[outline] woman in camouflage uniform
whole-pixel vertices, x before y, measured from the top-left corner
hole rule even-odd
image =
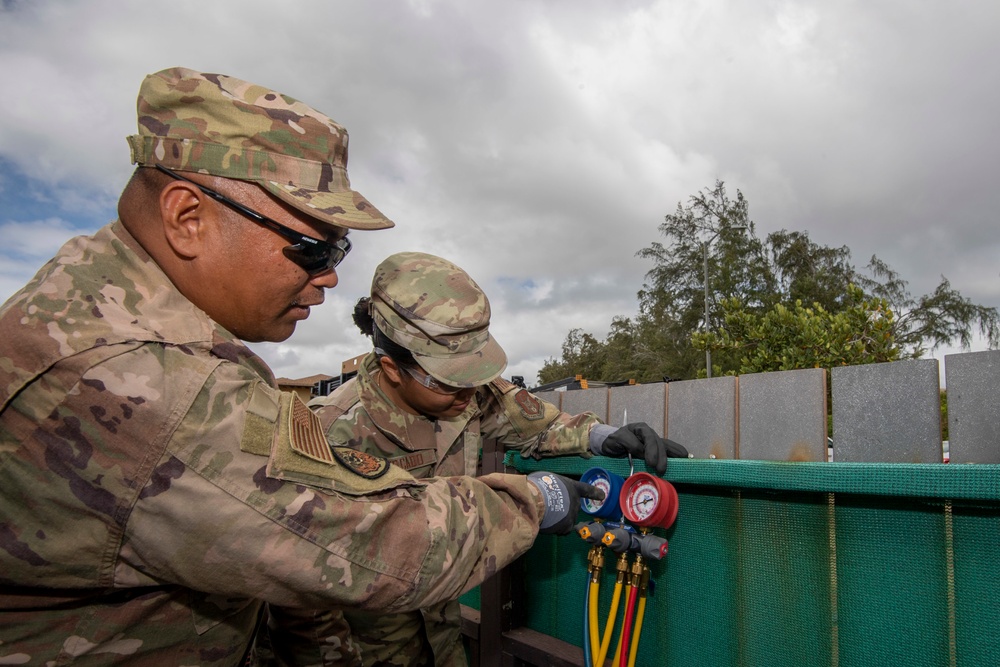
[[[424,253],[410,252],[391,255],[376,268],[370,297],[358,301],[353,318],[363,333],[373,338],[374,349],[363,361],[357,375],[330,395],[312,400],[330,441],[381,456],[406,469],[416,477],[475,475],[482,442],[490,440],[507,449],[518,449],[522,456],[593,455],[623,456],[629,453],[644,459],[661,474],[665,471],[667,456],[687,456],[684,448],[661,438],[646,424],[630,424],[620,429],[602,424],[592,412],[571,416],[500,377],[506,366],[506,354],[489,333],[490,307],[487,296],[464,270],[444,259]],[[354,641],[360,644],[364,665],[466,665],[460,633],[460,606],[453,600],[415,612],[389,615],[349,612],[345,615]]]

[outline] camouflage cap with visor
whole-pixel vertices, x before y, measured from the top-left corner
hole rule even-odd
[[[506,354],[488,331],[491,313],[489,300],[479,286],[463,269],[442,258],[421,252],[403,252],[389,256],[376,268],[371,289],[372,316],[378,329],[395,343],[410,351],[421,368],[438,381],[454,387],[474,387],[484,385],[497,378],[507,366]]]
[[[394,224],[351,187],[347,174],[348,134],[339,124],[294,98],[230,76],[198,72],[184,68],[170,68],[145,77],[137,99],[138,134],[127,137],[134,164],[150,167],[159,164],[172,170],[195,172],[257,183],[280,200],[321,222],[350,229],[367,230],[389,228]]]

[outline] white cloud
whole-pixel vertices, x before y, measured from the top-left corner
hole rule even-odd
[[[0,236],[3,240],[7,257],[16,257],[31,263],[36,267],[51,257],[74,232],[72,225],[62,218],[48,218],[46,219],[18,222],[12,221],[0,223]]]
[[[413,249],[444,255],[473,273],[495,304],[494,327],[516,370],[531,382],[545,358],[558,356],[566,332],[575,326],[602,336],[614,315],[632,315],[647,265],[634,254],[659,238],[656,228],[678,203],[720,178],[746,195],[760,234],[783,228],[808,231],[818,243],[849,246],[861,265],[875,252],[910,280],[914,293],[928,292],[944,274],[966,297],[1000,306],[995,221],[1000,69],[994,35],[1000,4],[915,5],[902,12],[877,3],[843,5],[795,0],[746,4],[729,0],[542,3],[495,3],[482,0],[416,0],[386,4],[305,0],[280,8],[262,0],[175,1],[169,12],[145,3],[40,1],[7,4],[0,12],[0,86],[20,92],[0,108],[0,169],[9,164],[34,190],[32,202],[50,201],[52,217],[113,211],[113,201],[131,171],[124,137],[134,131],[134,98],[143,75],[173,65],[234,74],[298,97],[342,122],[351,131],[351,182],[399,225],[391,231],[355,234],[356,250],[342,268],[340,285],[287,343],[259,348],[279,375],[309,375],[367,348],[349,320],[350,305],[367,290],[374,266],[389,253]],[[10,259],[14,250],[0,250],[5,268],[0,286],[10,291],[34,272]],[[0,186],[3,210],[12,212],[24,194]],[[2,227],[0,238],[20,238],[16,227]],[[75,222],[50,234],[69,236]]]

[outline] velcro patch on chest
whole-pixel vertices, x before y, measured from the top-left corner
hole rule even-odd
[[[355,450],[349,447],[329,445],[328,450],[337,461],[347,469],[356,474],[369,479],[375,479],[380,477],[388,471],[389,465],[387,460],[362,451]]]
[[[545,413],[544,408],[539,399],[534,396],[525,389],[521,389],[514,395],[513,400],[520,410],[521,414],[526,420],[531,421],[537,420],[543,418]]]

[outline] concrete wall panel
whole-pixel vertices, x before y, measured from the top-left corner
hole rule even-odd
[[[732,459],[737,458],[736,403],[736,377],[726,377],[673,382],[669,383],[667,419],[667,431],[664,435],[686,447],[695,458],[709,458]]]
[[[832,368],[833,461],[928,463],[942,462],[942,453],[938,361],[934,358],[865,365]]]
[[[945,355],[946,384],[948,401],[948,422],[950,457],[951,463],[1000,463],[1000,350]]]
[[[739,408],[739,459],[795,461],[828,461],[827,427],[826,372],[823,368],[797,370],[741,375],[738,382]]]

